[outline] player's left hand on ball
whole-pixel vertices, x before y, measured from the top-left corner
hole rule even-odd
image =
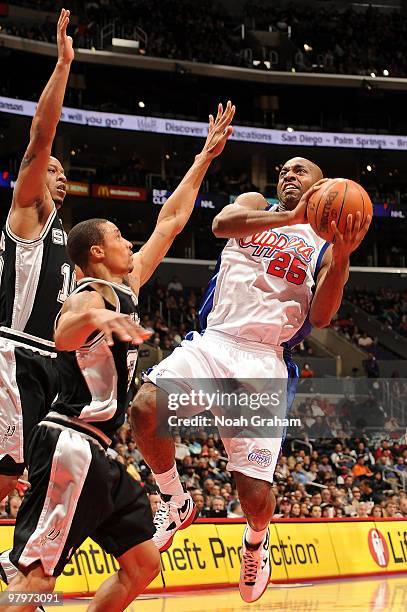
[[[357,211],[355,218],[352,214],[348,214],[345,231],[343,234],[339,231],[335,221],[331,221],[331,227],[335,236],[335,240],[333,244],[333,256],[338,258],[347,257],[358,248],[367,233],[372,219],[371,215],[368,215],[363,225],[361,223],[362,216],[360,211]]]
[[[58,57],[58,61],[65,64],[69,64],[73,61],[74,57],[73,42],[71,37],[67,35],[67,28],[69,24],[70,18],[70,11],[68,10],[62,9],[60,15],[57,25],[57,37]]]
[[[222,152],[226,142],[234,130],[231,125],[235,112],[235,107],[229,100],[224,111],[222,104],[218,104],[218,112],[215,120],[211,114],[209,117],[209,126],[208,135],[202,152],[209,154],[212,159],[217,156]]]

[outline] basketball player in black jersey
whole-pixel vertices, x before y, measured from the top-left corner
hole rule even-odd
[[[22,161],[7,222],[0,236],[0,376],[1,380],[0,391],[0,499],[4,498],[14,487],[25,466],[28,441],[33,428],[46,412],[57,393],[57,376],[54,364],[56,354],[53,338],[53,322],[64,301],[74,286],[74,267],[66,253],[66,238],[57,211],[64,201],[66,190],[66,177],[61,163],[50,154],[60,116],[71,63],[74,57],[71,38],[66,35],[70,12],[62,9],[57,26],[58,60],[54,71],[41,96],[32,123],[29,144]]]
[[[147,496],[121,465],[106,454],[112,435],[123,424],[131,393],[132,381],[136,364],[135,349],[149,334],[139,326],[136,311],[138,290],[151,276],[190,217],[203,178],[212,160],[221,153],[232,130],[230,126],[235,109],[229,101],[225,110],[219,105],[216,119],[210,116],[209,133],[202,151],[175,191],[161,209],[154,232],[137,254],[132,253],[132,244],[123,238],[115,225],[104,219],[85,220],[70,231],[67,248],[70,257],[86,274],[64,304],[57,322],[55,336],[58,366],[61,373],[59,396],[52,409],[34,429],[28,452],[30,489],[26,494],[16,520],[13,549],[10,555],[11,563],[20,569],[8,590],[24,592],[48,592],[54,590],[55,580],[80,544],[89,536],[117,558],[121,569],[99,588],[89,608],[93,611],[121,612],[151,581],[160,570],[159,552],[152,540],[155,529]],[[28,612],[33,606],[16,607]]]

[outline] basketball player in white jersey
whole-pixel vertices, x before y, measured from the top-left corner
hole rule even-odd
[[[157,437],[157,416],[156,387],[167,390],[166,380],[201,378],[263,379],[297,379],[298,371],[290,356],[290,349],[309,334],[312,326],[326,327],[339,307],[349,272],[349,255],[357,248],[367,231],[371,218],[361,227],[360,215],[348,217],[346,233],[342,236],[335,227],[335,243],[331,246],[315,234],[306,219],[306,208],[309,196],[323,184],[321,170],[310,160],[295,158],[286,162],[280,172],[277,190],[279,205],[270,208],[261,193],[241,194],[234,204],[226,206],[214,220],[213,231],[216,236],[228,239],[199,311],[203,334],[194,333],[192,340],[185,340],[171,355],[150,371],[132,406],[132,419],[138,447],[152,470],[163,497],[163,502],[155,516],[156,532],[154,539],[161,552],[169,547],[176,531],[184,528],[193,521],[195,511],[189,494],[184,493],[176,470],[174,447],[172,438]],[[234,474],[240,501],[248,523],[243,536],[240,594],[246,602],[256,601],[266,589],[271,573],[269,557],[269,522],[273,515],[275,500],[272,490],[273,476],[281,444],[281,437],[257,439],[225,436],[218,427],[230,462],[226,468]],[[292,401],[294,390],[292,384],[287,384],[287,404]]]
[[[66,252],[66,238],[57,210],[63,203],[66,193],[66,177],[61,163],[50,154],[60,116],[71,64],[74,57],[71,38],[67,34],[70,12],[62,9],[57,26],[57,39],[58,59],[54,70],[40,98],[31,126],[30,141],[22,161],[7,222],[0,236],[0,384],[0,499],[4,498],[14,487],[26,464],[25,454],[32,429],[45,413],[58,391],[58,375],[54,365],[56,354],[53,339],[53,322],[63,302],[74,285],[74,267]]]

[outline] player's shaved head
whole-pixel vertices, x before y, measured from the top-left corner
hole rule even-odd
[[[283,167],[288,166],[304,165],[304,166],[308,167],[315,176],[315,182],[323,178],[323,173],[320,167],[312,161],[302,157],[295,157],[285,162]]]
[[[302,157],[294,157],[285,162],[280,171],[277,189],[277,193],[280,203],[280,209],[285,209],[292,210],[298,203],[304,193],[315,183],[323,178],[323,173],[320,167],[312,161]]]

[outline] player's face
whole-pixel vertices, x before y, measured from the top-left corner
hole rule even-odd
[[[279,201],[284,204],[287,209],[293,209],[298,203],[303,194],[316,182],[323,176],[318,167],[310,161],[303,158],[296,157],[286,162],[280,171],[277,189],[277,193]]]
[[[119,229],[112,222],[108,222],[103,226],[104,242],[103,246],[104,248],[105,257],[104,264],[115,274],[125,276],[133,270],[132,249],[132,243],[125,239],[121,234]]]
[[[52,198],[57,208],[61,207],[64,201],[66,194],[66,183],[67,181],[64,170],[60,162],[55,157],[50,157],[47,173],[46,184],[50,192]]]

